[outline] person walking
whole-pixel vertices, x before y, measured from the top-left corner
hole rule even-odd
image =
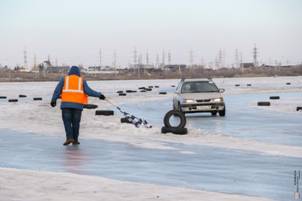
[[[82,111],[84,105],[88,103],[88,96],[97,97],[102,100],[104,100],[107,98],[100,92],[95,91],[89,87],[86,81],[81,76],[80,72],[80,68],[76,66],[72,66],[68,73],[65,77],[61,78],[54,91],[51,101],[50,105],[55,108],[57,99],[61,97],[61,103],[62,117],[64,125],[66,136],[66,140],[63,145],[70,145],[68,144],[78,145],[80,144],[79,139],[79,133],[81,118]]]

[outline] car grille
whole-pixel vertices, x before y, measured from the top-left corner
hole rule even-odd
[[[196,100],[196,102],[201,103],[206,102],[210,102],[212,100],[210,99],[200,99]]]

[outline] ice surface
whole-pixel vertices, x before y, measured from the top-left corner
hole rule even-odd
[[[189,135],[183,136],[178,136],[170,134],[164,135],[160,134],[160,129],[162,125],[162,117],[172,106],[172,93],[176,88],[170,88],[172,84],[177,85],[177,80],[159,80],[109,81],[89,82],[92,88],[102,91],[111,101],[119,105],[124,109],[148,120],[155,126],[151,129],[136,128],[132,125],[121,124],[119,115],[106,117],[94,115],[94,110],[85,110],[83,113],[80,138],[84,142],[80,146],[86,148],[85,143],[97,139],[109,143],[124,143],[128,146],[144,150],[147,154],[151,152],[173,153],[180,157],[178,160],[188,158],[189,161],[195,157],[196,161],[190,165],[183,164],[194,177],[194,164],[201,161],[200,155],[203,151],[208,154],[209,167],[217,172],[212,175],[226,174],[225,165],[246,158],[246,163],[253,169],[240,169],[241,165],[231,166],[226,170],[247,174],[256,179],[254,186],[242,194],[251,194],[252,190],[257,188],[259,178],[272,179],[268,185],[264,185],[262,189],[267,190],[265,197],[271,197],[267,194],[280,191],[271,184],[280,182],[288,189],[291,185],[290,176],[293,170],[302,166],[299,161],[302,156],[301,113],[292,110],[301,103],[301,94],[302,90],[301,77],[274,77],[272,78],[248,78],[214,79],[218,86],[226,89],[225,98],[227,105],[227,114],[226,118],[216,117],[210,117],[206,115],[188,115],[188,121]],[[19,99],[19,103],[9,103],[5,100],[0,100],[0,144],[4,142],[4,131],[12,131],[19,133],[31,133],[32,139],[43,139],[53,138],[57,139],[55,150],[62,150],[61,144],[64,140],[65,136],[59,107],[52,108],[48,105],[56,82],[42,82],[40,83],[0,83],[0,96],[8,96],[8,98],[18,98],[18,94],[26,94],[27,98]],[[190,180],[186,182],[190,186],[205,184],[208,190],[219,191],[233,184],[226,185],[224,182],[205,180],[205,182]],[[160,85],[160,89],[154,89],[149,93],[136,93],[130,94],[125,97],[119,97],[114,91],[129,89],[136,90],[139,86]],[[256,107],[256,101],[268,100],[270,95],[280,95],[281,100],[271,100],[273,106],[265,108]],[[99,109],[114,109],[111,105],[92,97],[89,102],[99,105]],[[18,173],[19,176],[12,181],[11,185],[17,185],[24,177],[23,173]],[[22,166],[22,158],[12,155],[11,160]],[[24,145],[34,149],[39,153],[41,149],[34,144]],[[148,178],[148,173],[139,177],[138,182],[149,182],[141,178]],[[167,173],[168,180],[182,172]],[[39,179],[32,175],[28,179],[29,185],[32,180],[39,183]],[[52,192],[64,187],[63,179],[58,181],[58,188]],[[228,155],[227,162],[220,155],[217,150]],[[32,97],[43,97],[43,101],[33,102]],[[167,96],[158,95],[158,91],[169,91]],[[200,167],[195,173],[200,174],[207,167]],[[230,173],[229,179],[236,181],[236,175]],[[9,174],[10,170],[1,170],[0,174]],[[40,173],[42,178],[48,178],[48,173]],[[88,167],[92,172],[96,170],[98,166]],[[117,168],[121,161],[117,161],[112,165]],[[239,187],[233,187],[236,193],[241,192]],[[8,164],[0,158],[2,167]],[[41,150],[47,154],[51,154],[49,149]],[[29,163],[28,169],[37,169]],[[220,166],[212,161],[215,160],[220,161]],[[106,152],[105,157],[110,157],[110,153]],[[259,172],[266,173],[264,178]],[[10,195],[9,187],[5,192]],[[291,82],[290,86],[285,85],[286,82]],[[234,84],[242,84],[235,88]],[[74,161],[82,160],[81,155],[79,158]],[[247,82],[253,86],[247,87]],[[138,171],[134,168],[132,174]],[[6,183],[6,178],[0,184]],[[69,166],[74,169],[75,164]],[[211,172],[204,172],[205,176]],[[132,196],[131,192],[125,196]],[[194,196],[188,200],[195,200]],[[151,190],[146,186],[146,191]],[[5,193],[0,189],[0,194]],[[39,189],[33,189],[31,193]],[[292,192],[288,192],[289,198]],[[11,165],[12,168],[18,165]],[[182,144],[185,148],[180,148]],[[94,151],[90,150],[89,154]],[[126,178],[127,181],[132,179]],[[35,157],[31,159],[35,161]],[[73,175],[69,177],[77,177]]]

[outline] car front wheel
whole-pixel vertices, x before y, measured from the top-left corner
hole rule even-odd
[[[226,111],[225,107],[222,111],[219,111],[219,115],[221,116],[225,116]]]

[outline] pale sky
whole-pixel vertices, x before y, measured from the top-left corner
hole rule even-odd
[[[157,53],[161,56],[162,50],[170,51],[172,55],[172,63],[189,63],[189,52],[192,48],[194,55],[194,63],[200,63],[202,57],[205,63],[213,62],[220,48],[224,50],[227,64],[234,63],[236,47],[243,55],[244,61],[252,61],[252,49],[255,42],[259,50],[259,60],[265,62],[273,62],[278,59],[283,62],[302,63],[302,0],[109,0],[0,0],[0,65],[10,65],[23,64],[23,51],[26,46],[28,54],[28,64],[33,64],[33,55],[36,54],[38,62],[46,59],[49,54],[53,62],[56,57],[59,63],[72,64],[99,65],[99,49],[102,48],[103,54],[103,64],[111,64],[113,59],[113,52],[117,51],[117,64],[126,65],[133,62],[133,51],[134,47],[145,56],[146,49],[150,54],[150,62],[154,62]]]

